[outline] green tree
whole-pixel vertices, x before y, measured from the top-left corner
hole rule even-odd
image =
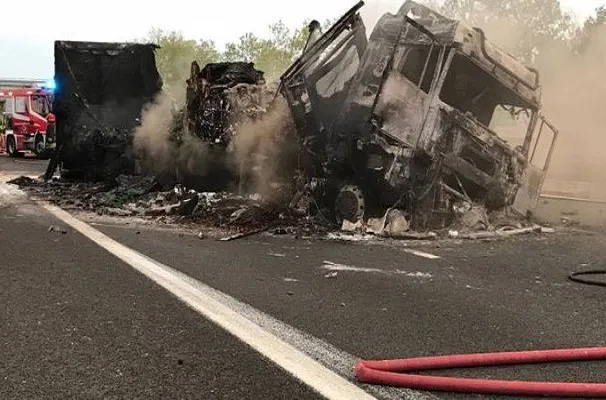
[[[218,61],[222,55],[217,49],[214,42],[209,40],[197,40],[185,39],[180,32],[172,31],[168,32],[154,27],[147,36],[146,41],[157,44],[161,48],[156,51],[156,65],[167,87],[185,87],[185,81],[189,76],[191,62],[195,60],[201,65]]]
[[[529,63],[534,63],[542,49],[569,44],[571,38],[576,35],[578,28],[572,16],[561,8],[559,0],[445,0],[442,10],[445,14],[449,15],[485,29],[489,39],[497,43],[513,54],[524,59]]]
[[[576,47],[577,53],[586,52],[593,39],[598,35],[602,35],[605,33],[606,21],[606,6],[602,5],[595,10],[595,15],[588,18],[585,22],[582,29],[580,31],[576,43]]]
[[[277,79],[285,70],[300,54],[304,46],[308,36],[308,31],[307,27],[310,21],[305,21],[301,27],[295,30],[290,29],[281,21],[270,25],[269,28],[270,34],[268,38],[260,38],[251,33],[247,33],[240,37],[238,41],[227,44],[223,59],[227,61],[239,61],[254,62],[256,67],[265,72],[265,76],[269,80]],[[331,21],[325,21],[322,28],[325,30],[331,25]]]

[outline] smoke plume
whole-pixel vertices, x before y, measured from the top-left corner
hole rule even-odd
[[[247,186],[249,190],[261,194],[267,201],[276,200],[277,192],[273,185],[289,175],[283,168],[285,160],[289,155],[287,142],[292,129],[291,115],[285,100],[280,97],[268,107],[267,111],[253,118],[246,118],[238,124],[233,141],[231,157],[232,164],[237,170],[243,185]]]
[[[603,182],[606,177],[606,166],[604,146],[606,142],[601,133],[605,120],[601,105],[602,99],[606,98],[606,84],[604,78],[606,67],[606,26],[599,26],[592,31],[583,49],[573,48],[562,41],[555,40],[540,43],[533,54],[525,54],[532,58],[539,72],[543,91],[542,95],[543,113],[560,131],[548,175],[548,181],[562,181]],[[530,21],[541,16],[520,15],[518,20],[499,18],[493,15],[475,15],[474,20],[485,29],[488,39],[513,54],[519,54],[519,49],[530,47],[524,43],[532,40],[532,22],[526,27],[520,27],[520,20]]]
[[[165,173],[170,167],[172,160],[172,151],[169,137],[173,121],[173,103],[171,97],[164,93],[159,94],[153,103],[147,105],[142,112],[141,117],[141,125],[135,130],[134,145],[134,149],[142,161],[145,170],[149,170],[153,173]]]
[[[208,147],[205,143],[182,131],[178,132],[180,137],[173,136],[174,130],[183,128],[175,124],[178,117],[177,112],[177,103],[174,97],[167,93],[162,93],[156,97],[154,102],[146,106],[142,113],[141,124],[135,131],[134,144],[134,150],[141,162],[142,169],[147,173],[151,173],[170,180],[179,180],[183,174],[204,174],[210,160]]]
[[[604,75],[606,68],[606,26],[600,26],[592,33],[587,46],[579,55],[560,49],[551,49],[542,55],[539,63],[544,89],[543,97],[544,111],[560,131],[560,133],[550,171],[550,175],[553,179],[604,182],[606,175],[606,149],[606,138],[603,134],[606,119],[603,109],[603,102],[606,97],[606,82]]]
[[[560,37],[551,39],[539,36],[535,26],[541,26],[542,17],[541,10],[529,7],[519,11],[515,18],[495,14],[494,10],[476,8],[468,17],[468,24],[482,28],[486,33],[488,39],[510,53],[518,55],[522,53],[527,60],[533,62],[541,75],[543,114],[559,129],[559,135],[548,175],[548,181],[566,181],[603,182],[606,177],[606,151],[602,149],[606,143],[602,131],[606,117],[602,109],[602,99],[606,98],[606,82],[603,75],[606,70],[606,26],[596,27],[587,38],[585,48],[581,50],[573,48],[565,40],[575,40],[571,37],[575,32],[561,32]],[[372,4],[390,4],[389,0],[376,0]]]

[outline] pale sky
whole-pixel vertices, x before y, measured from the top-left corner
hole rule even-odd
[[[128,41],[145,36],[152,27],[181,31],[186,38],[197,39],[202,38],[214,40],[221,49],[227,42],[235,40],[248,31],[261,36],[265,35],[269,24],[281,19],[288,26],[296,28],[306,19],[324,20],[337,18],[355,4],[357,0],[306,0],[288,1],[266,0],[175,0],[156,2],[164,5],[156,8],[151,1],[108,0],[93,2],[69,0],[54,0],[50,8],[48,1],[30,0],[26,4],[8,0],[0,9],[1,16],[14,16],[3,18],[3,28],[0,37],[0,77],[43,79],[52,78],[54,68],[53,61],[53,40],[110,41]],[[367,0],[362,12],[366,24],[372,26],[378,17],[388,11],[396,11],[404,0]],[[560,0],[564,7],[584,19],[606,0]]]

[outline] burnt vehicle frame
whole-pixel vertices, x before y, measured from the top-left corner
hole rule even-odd
[[[417,226],[444,225],[452,218],[453,203],[460,202],[481,204],[490,210],[509,206],[526,215],[536,206],[559,131],[541,114],[539,74],[486,40],[483,31],[445,17],[427,7],[413,1],[406,1],[396,14],[385,14],[379,20],[369,38],[359,12],[364,3],[358,3],[325,33],[308,45],[305,52],[281,77],[281,92],[288,101],[299,137],[301,152],[300,167],[308,187],[322,188],[327,202],[335,203],[336,215],[351,221],[361,220],[372,209],[383,211],[396,207],[406,209]],[[513,113],[526,112],[529,116],[526,129],[517,147],[508,143],[489,126],[499,105]],[[544,140],[546,131],[550,131],[551,139]],[[325,185],[308,184],[320,181]]]

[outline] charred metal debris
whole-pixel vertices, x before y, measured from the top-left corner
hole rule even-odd
[[[200,207],[200,192],[209,188],[239,193],[225,198],[249,199],[252,186],[243,185],[260,166],[232,160],[242,123],[264,118],[278,102],[285,102],[291,118],[274,155],[287,161],[278,169],[290,179],[288,201],[267,208],[261,200],[254,206],[268,211],[256,221],[277,216],[291,222],[311,219],[345,229],[397,236],[407,231],[424,231],[463,227],[470,230],[491,230],[503,218],[525,220],[536,206],[559,132],[541,113],[539,72],[526,66],[486,39],[482,30],[448,18],[417,2],[406,0],[396,14],[387,13],[380,18],[369,37],[359,12],[365,3],[358,3],[324,33],[316,23],[309,24],[310,34],[303,53],[281,76],[277,90],[265,82],[264,75],[250,63],[215,63],[202,67],[192,62],[184,108],[176,114],[171,138],[178,148],[184,140],[192,138],[209,146],[212,168],[180,170],[176,165],[176,182],[197,190],[169,205],[161,201],[162,213],[195,215],[202,209],[211,209],[225,223],[246,214],[245,207],[219,212],[220,207]],[[63,43],[56,46],[56,55],[72,48],[72,62],[58,61],[56,66],[68,89],[56,102],[70,128],[63,127],[64,142],[84,143],[89,134],[66,134],[84,126],[98,126],[94,118],[84,125],[80,120],[90,117],[91,104],[114,104],[113,99],[136,99],[123,120],[132,123],[143,105],[158,91],[158,78],[151,47],[121,48],[141,58],[136,75],[142,78],[117,90],[127,71],[115,71],[116,82],[103,85],[105,97],[94,97],[98,87],[75,75],[86,66],[91,54],[107,54],[108,50],[93,50]],[[83,154],[77,146],[59,153],[63,162],[75,165],[76,154]],[[159,208],[144,200],[150,210]],[[164,193],[159,199],[173,198]],[[120,125],[132,130],[128,123]]]
[[[258,195],[241,195],[225,192],[201,192],[190,189],[180,184],[168,188],[152,176],[120,175],[114,179],[101,182],[64,180],[57,177],[48,181],[44,181],[23,176],[7,182],[16,185],[40,199],[44,199],[65,209],[108,217],[130,218],[140,222],[151,221],[157,223],[187,225],[206,231],[215,231],[218,235],[231,234],[223,240],[230,240],[265,231],[280,235],[285,234],[303,235],[322,234],[335,229],[334,224],[318,215],[314,217],[295,213],[280,204],[264,201]]]

